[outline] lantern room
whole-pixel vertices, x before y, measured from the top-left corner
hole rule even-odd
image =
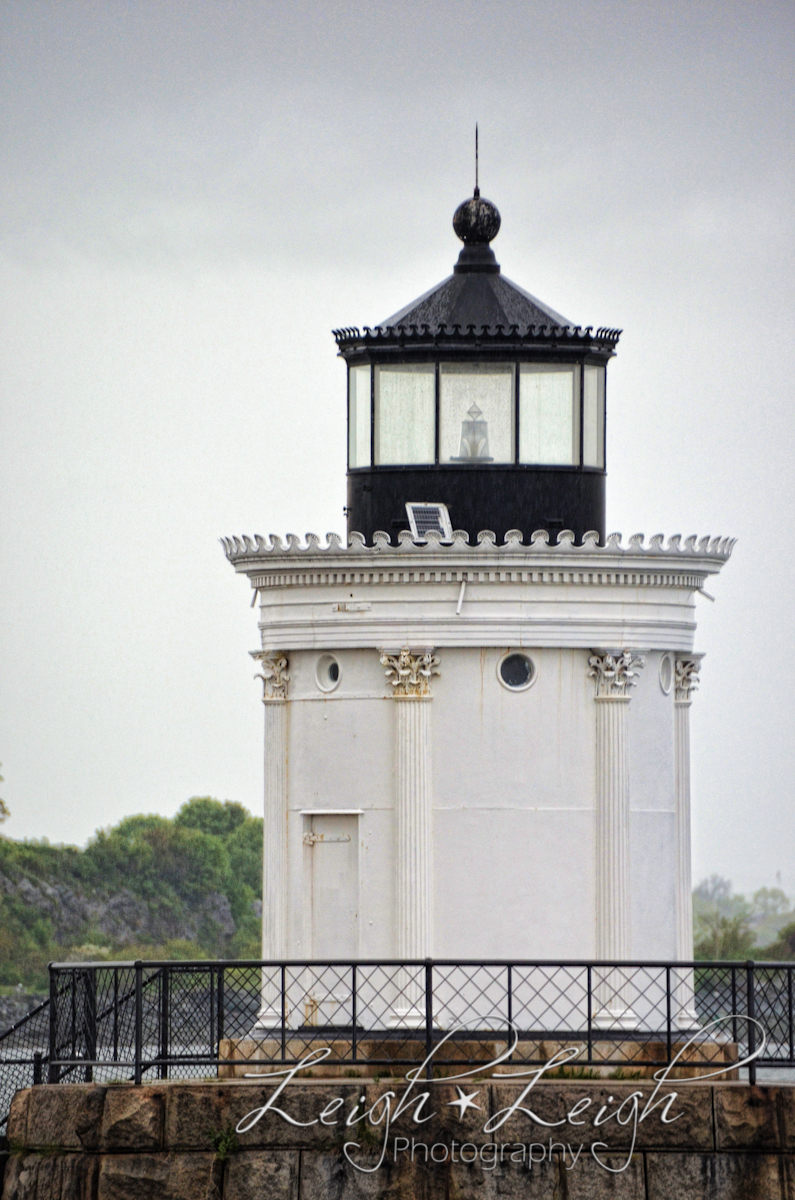
[[[452,226],[464,245],[450,277],[375,327],[336,329],[334,336],[348,369],[348,530],[362,532],[369,541],[376,530],[384,530],[395,544],[400,531],[410,528],[406,504],[446,505],[454,529],[491,530],[502,540],[509,529],[547,529],[553,536],[567,528],[579,539],[590,530],[605,535],[605,430],[606,364],[614,354],[620,330],[578,326],[503,276],[491,246],[502,222],[496,207],[476,190],[456,211]]]

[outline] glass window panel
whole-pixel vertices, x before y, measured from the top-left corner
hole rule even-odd
[[[583,457],[584,465],[604,468],[604,430],[605,408],[605,367],[585,365],[584,373],[583,415],[584,419],[583,436]]]
[[[435,368],[433,364],[385,366],[375,368],[375,463],[380,464],[433,464],[435,457]]]
[[[579,465],[579,367],[553,364],[521,364],[519,396],[519,454],[521,462],[556,465]]]
[[[439,458],[441,463],[514,462],[514,367],[510,364],[440,364],[440,447]]]
[[[350,367],[349,372],[349,468],[370,466],[371,440],[371,406],[370,365]]]

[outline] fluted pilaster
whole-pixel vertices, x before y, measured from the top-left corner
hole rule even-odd
[[[690,773],[690,711],[692,694],[698,686],[699,658],[677,658],[675,667],[674,732],[676,862],[676,956],[679,961],[693,961],[693,937]],[[698,1023],[695,1009],[693,971],[683,971],[676,993],[677,1009],[676,1024],[687,1029]]]
[[[286,956],[287,949],[286,926],[286,855],[287,773],[287,703],[283,700],[267,702],[265,706],[265,727],[263,863],[263,906],[262,949],[263,959],[280,959]]]
[[[676,851],[677,855],[676,936],[676,957],[681,961],[693,960],[693,937],[691,861],[690,784],[690,740],[689,717],[690,701],[681,702],[675,703],[674,722]]]
[[[596,823],[596,955],[599,960],[629,959],[631,951],[629,875],[629,775],[626,730],[629,696],[605,696],[597,698],[597,800]]]
[[[381,659],[394,690],[396,731],[396,953],[400,960],[429,958],[433,952],[433,873],[430,692],[431,675],[439,673],[438,660],[430,651],[414,654],[405,646],[397,656],[382,653]],[[392,1015],[393,1025],[412,1028],[425,1023],[421,968],[402,970],[398,978],[398,993]]]
[[[432,873],[430,697],[396,696],[397,769],[396,774],[396,947],[398,958],[405,959],[430,957],[433,948]]]
[[[288,660],[284,654],[260,652],[255,655],[262,665],[263,703],[265,708],[264,753],[263,890],[262,899],[262,956],[264,960],[281,960],[287,956],[287,784]],[[254,1029],[269,1029],[281,1024],[283,1017],[279,972],[263,968],[260,1009]]]
[[[624,652],[594,653],[589,659],[589,675],[595,679],[596,723],[596,953],[598,960],[613,962],[629,958],[631,953],[630,864],[629,846],[630,786],[627,738],[627,722],[631,687],[636,684],[637,669],[645,664],[643,658]],[[603,1027],[632,1028],[638,1021],[627,1000],[624,973],[616,969],[605,971],[596,989],[598,1007],[593,1023]]]

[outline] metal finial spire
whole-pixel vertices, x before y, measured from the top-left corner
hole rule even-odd
[[[479,180],[478,176],[479,172],[479,156],[478,133],[478,125],[476,121],[475,138],[475,183],[474,196],[478,198],[480,194],[479,187]]]

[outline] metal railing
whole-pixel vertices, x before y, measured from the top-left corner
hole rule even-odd
[[[15,1089],[33,1083],[216,1077],[293,1066],[322,1046],[324,1068],[407,1068],[422,1064],[429,1077],[436,1068],[486,1067],[497,1057],[525,1068],[543,1064],[564,1047],[578,1050],[573,1069],[612,1068],[626,1075],[676,1064],[719,1070],[751,1057],[747,1076],[754,1083],[756,1067],[795,1067],[794,964],[742,962],[376,961],[57,963],[50,966],[50,998],[0,1037],[0,1129]]]
[[[6,1030],[0,1033],[0,1134],[4,1132],[12,1097],[18,1089],[44,1082],[49,1040],[50,1000],[45,1000]]]

